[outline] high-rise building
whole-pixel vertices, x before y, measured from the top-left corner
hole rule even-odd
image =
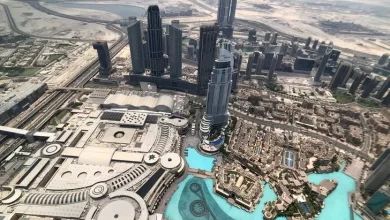
[[[351,64],[347,63],[340,63],[338,68],[329,85],[330,90],[331,89],[335,89],[340,86],[343,82],[348,73],[350,72],[352,68]]]
[[[321,82],[321,77],[324,72],[325,69],[331,54],[331,51],[333,50],[327,50],[322,58],[320,65],[318,69],[314,78],[314,81],[317,82]]]
[[[324,44],[320,44],[319,48],[318,49],[317,56],[323,56],[328,48],[328,45]]]
[[[282,54],[278,54],[277,57],[276,67],[275,68],[276,70],[280,70],[283,63],[283,61],[284,55]]]
[[[294,66],[294,71],[308,73],[306,72],[311,72],[314,66],[315,62],[315,60],[311,58],[306,58],[298,57],[295,59]]]
[[[255,74],[257,75],[261,75],[262,70],[264,65],[265,55],[263,53],[259,52],[256,53],[255,62],[256,62],[255,69]]]
[[[385,209],[390,202],[390,188],[387,186],[382,186],[379,190],[375,192],[371,198],[366,202],[366,206],[375,214],[379,214],[381,211]]]
[[[312,50],[316,50],[318,45],[319,41],[318,39],[315,39],[312,46]]]
[[[379,79],[378,81],[375,77],[369,77],[365,79],[368,80],[367,86],[364,89],[361,95],[362,98],[368,98],[373,91],[379,83]]]
[[[180,21],[178,20],[171,20],[171,25],[176,28],[179,29],[180,29]]]
[[[227,38],[232,38],[233,36],[233,27],[235,16],[237,1],[238,0],[219,0],[218,7],[217,21],[219,26],[222,31],[224,37]]]
[[[202,25],[200,29],[199,51],[198,54],[198,73],[197,80],[198,94],[203,96],[207,94],[208,83],[210,79],[211,73],[213,70],[214,61],[216,52],[216,43],[219,30],[218,25]]]
[[[264,41],[268,41],[268,43],[271,39],[271,33],[267,32],[266,34],[265,32]]]
[[[289,47],[287,42],[285,42],[287,41],[283,42],[280,48],[280,50],[279,54],[286,55],[288,51],[288,47]]]
[[[354,95],[359,87],[362,81],[364,80],[365,76],[359,68],[356,68],[353,70],[354,74],[354,80],[352,84],[349,89],[349,93]]]
[[[252,75],[253,71],[253,67],[255,56],[253,52],[252,54],[250,54],[248,58],[246,72],[246,76],[250,78]]]
[[[147,30],[144,30],[144,38],[143,43],[144,59],[144,64],[145,68],[151,69],[150,68],[150,63],[151,65],[150,58],[149,46],[148,39],[148,34]]]
[[[129,25],[127,29],[128,33],[128,38],[131,56],[132,68],[134,74],[141,74],[145,72],[145,66],[144,55],[142,38],[142,34],[141,25],[140,21],[135,21]]]
[[[295,56],[299,48],[299,43],[295,42],[296,43],[292,44],[291,53],[290,54],[291,56]]]
[[[170,76],[172,78],[180,78],[182,74],[182,31],[178,28],[172,25],[169,25],[169,45],[168,43],[169,49],[168,47],[169,52],[169,56]]]
[[[104,42],[97,41],[99,42],[93,42],[93,48],[97,50],[99,62],[99,74],[102,76],[107,76],[109,75],[112,68],[112,65],[109,51],[108,46],[106,41]]]
[[[380,99],[382,99],[384,95],[385,95],[387,91],[390,87],[390,77],[388,77],[383,83],[383,84],[380,88],[375,96],[375,98]]]
[[[312,40],[312,38],[310,37],[308,37],[305,44],[305,49],[309,49],[310,48],[310,44]]]
[[[276,45],[277,43],[277,41],[278,33],[274,33],[272,36],[272,38],[270,42],[271,44]]]
[[[291,40],[291,44],[293,44],[297,42],[298,41],[298,37],[296,36],[292,36]]]
[[[341,53],[341,51],[333,49],[331,55],[330,54],[330,59],[334,61],[335,62],[337,62],[339,57]]]
[[[350,78],[352,77],[353,73],[353,68],[354,70],[353,65],[346,74],[343,81],[342,82],[339,86],[340,87],[346,88],[346,85]]]
[[[383,162],[384,162],[385,159],[388,158],[389,154],[390,156],[390,148],[387,148],[375,161],[372,165],[371,164],[370,170],[374,170]]]
[[[148,43],[150,60],[150,64],[151,74],[155,76],[162,76],[164,73],[164,65],[163,42],[163,36],[162,21],[160,16],[159,7],[156,5],[152,5],[148,7],[147,13],[147,17],[148,25],[147,23]]]
[[[266,52],[268,53],[265,53],[264,63],[263,65],[263,69],[268,70],[269,70],[273,59],[275,53],[270,52]]]
[[[238,91],[238,80],[240,73],[240,71],[242,63],[242,51],[240,50],[235,50],[233,54],[234,63],[233,64],[232,82],[232,91],[233,93],[237,93]]]
[[[204,115],[202,119],[200,128],[203,136],[207,136],[213,128],[219,127],[227,124],[229,116],[228,111],[228,105],[229,97],[231,90],[232,79],[232,75],[231,60],[225,60],[221,57],[215,61],[215,67],[212,73],[208,86],[206,109]]]
[[[383,98],[382,104],[386,106],[390,106],[390,92],[388,92],[388,93],[384,99]]]
[[[272,82],[274,75],[274,71],[275,71],[278,58],[278,56],[275,52],[273,55],[271,64],[269,70],[268,75],[267,73],[268,82]]]
[[[252,42],[256,42],[257,38],[256,33],[256,29],[251,29],[248,34],[248,41]]]
[[[385,54],[384,53],[378,61],[378,64],[381,65],[385,65],[388,60],[389,60],[390,54],[386,53]]]
[[[364,188],[370,192],[374,192],[377,190],[383,185],[390,179],[390,168],[389,170],[390,164],[390,155],[387,154],[387,156],[383,158],[379,157],[380,158],[376,159],[382,161],[377,163],[375,161],[375,168],[369,175],[366,180],[364,184]]]

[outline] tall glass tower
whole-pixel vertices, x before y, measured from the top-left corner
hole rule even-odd
[[[150,67],[152,75],[157,76],[162,76],[164,73],[164,68],[163,45],[163,36],[162,21],[160,16],[159,7],[156,5],[152,5],[148,7],[147,15],[147,19],[148,23],[147,26],[148,40],[150,63]]]

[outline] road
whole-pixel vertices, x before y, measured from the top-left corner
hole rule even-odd
[[[52,40],[62,40],[80,42],[93,42],[97,40],[93,39],[85,39],[69,38],[51,37],[41,36],[28,33],[25,32],[19,29],[16,24],[9,9],[7,5],[0,3],[1,6],[3,7],[7,17],[8,21],[8,23],[12,31],[21,35],[30,36],[28,37],[36,38]]]
[[[368,161],[373,162],[374,159],[370,157],[367,153],[359,150],[357,150],[347,145],[337,141],[334,139],[309,130],[302,129],[288,124],[284,124],[278,123],[272,121],[264,120],[260,118],[256,118],[248,115],[239,111],[238,111],[231,108],[229,110],[230,114],[231,114],[238,117],[248,121],[254,122],[260,125],[271,126],[275,128],[279,128],[285,130],[296,132],[300,132],[300,133],[311,137],[317,139],[321,140],[327,143],[330,143],[335,146],[347,152],[349,152],[362,158]]]

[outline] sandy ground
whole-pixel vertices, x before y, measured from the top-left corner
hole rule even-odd
[[[114,21],[114,20],[123,19],[118,15],[113,13],[89,9],[78,9],[76,10],[59,6],[52,4],[48,4],[44,2],[40,2],[43,6],[52,10],[60,12],[64,14],[76,16],[80,16],[89,18],[102,19]]]
[[[82,22],[62,18],[50,15],[36,10],[31,7],[27,4],[19,2],[6,0],[2,0],[1,2],[7,4],[19,28],[25,32],[42,36],[52,36],[68,38],[76,37],[80,37],[82,39],[103,40],[112,41],[118,39],[119,35],[107,29],[106,29],[105,25],[84,23]]]
[[[7,18],[4,10],[3,7],[0,7],[0,35],[4,35],[10,33],[10,31],[11,31],[9,27]]]

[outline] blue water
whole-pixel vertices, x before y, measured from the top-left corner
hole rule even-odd
[[[338,185],[334,191],[325,199],[324,203],[325,207],[324,208],[317,219],[322,220],[327,220],[331,219],[340,220],[350,220],[350,213],[348,203],[348,192],[355,191],[356,188],[354,179],[343,173],[344,172],[338,171],[340,172],[335,172],[327,174],[310,174],[308,177],[309,182],[313,183],[318,185],[322,180],[327,179],[335,179],[338,181]]]
[[[213,164],[214,158],[212,157],[208,157],[204,156],[196,151],[194,148],[187,148],[188,154],[186,157],[186,160],[190,168],[204,170],[210,172],[212,171]]]
[[[212,142],[209,143],[214,146],[218,146],[224,141],[225,137],[226,136],[221,136],[220,138]]]
[[[266,202],[272,201],[276,201],[277,197],[275,193],[268,184],[265,185],[263,197],[261,199],[254,212],[250,213],[231,205],[223,198],[217,195],[213,191],[213,179],[204,179],[205,182],[209,191],[213,198],[224,211],[231,217],[235,219],[252,220],[258,220],[263,219],[263,215],[262,211]],[[190,175],[178,185],[178,188],[171,198],[166,208],[164,215],[169,220],[183,220],[178,211],[178,207],[180,196],[187,181],[191,179],[194,176]],[[287,218],[280,217],[276,220],[284,220]]]
[[[124,5],[104,4],[87,4],[67,3],[51,3],[51,4],[62,7],[71,8],[89,9],[96,10],[104,11],[116,14],[120,16],[125,19],[131,16],[141,17],[145,12],[145,9],[141,7],[134,6],[128,5]]]

